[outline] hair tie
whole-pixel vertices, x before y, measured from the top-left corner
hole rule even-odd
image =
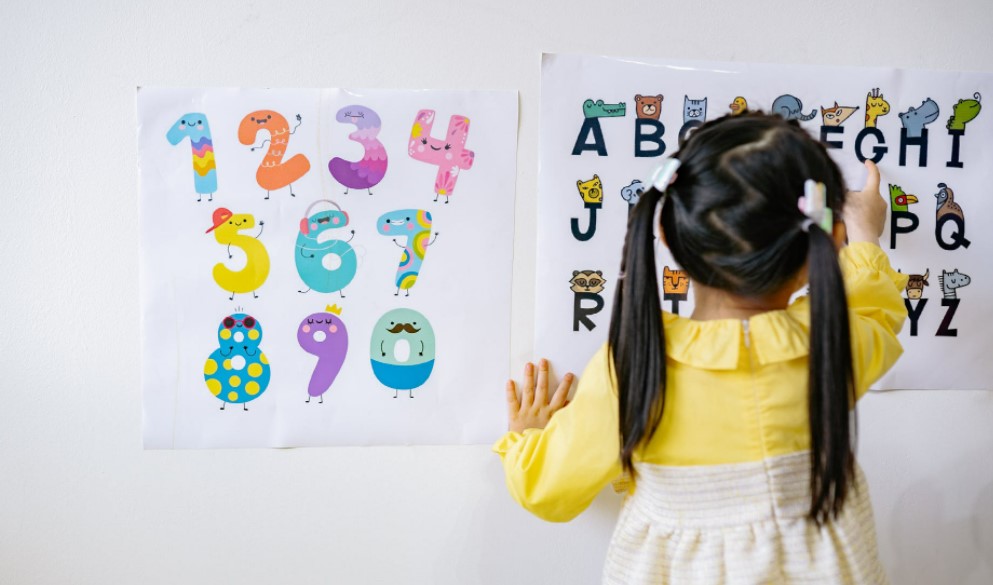
[[[663,194],[676,178],[676,172],[681,165],[681,160],[671,157],[665,160],[654,172],[649,182],[651,186]]]
[[[831,233],[833,229],[833,212],[826,204],[826,186],[822,183],[809,179],[804,182],[805,195],[798,199],[798,206],[800,210],[806,217],[801,226],[802,231],[809,232],[811,226],[816,225],[827,233]]]

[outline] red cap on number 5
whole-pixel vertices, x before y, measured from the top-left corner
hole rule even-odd
[[[232,212],[226,208],[219,208],[214,211],[212,216],[213,226],[204,233],[209,233],[221,225],[230,218],[233,216]]]

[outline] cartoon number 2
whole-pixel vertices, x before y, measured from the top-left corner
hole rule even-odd
[[[474,161],[474,152],[465,148],[469,127],[469,119],[461,114],[451,116],[447,132],[441,140],[431,136],[435,115],[435,110],[420,110],[417,114],[411,132],[408,149],[409,156],[415,160],[438,166],[435,184],[436,202],[439,196],[446,196],[446,205],[456,185],[460,170],[470,170]]]
[[[270,138],[252,149],[260,148],[268,141],[268,149],[257,171],[256,178],[259,185],[267,191],[265,199],[269,199],[270,192],[284,187],[289,186],[291,196],[295,196],[292,189],[292,184],[308,172],[310,168],[309,160],[302,154],[297,154],[284,163],[283,160],[290,137],[302,123],[300,115],[296,115],[297,123],[292,132],[286,119],[280,113],[270,110],[258,110],[244,117],[239,125],[238,134],[239,141],[246,145],[252,145],[262,130],[268,131]]]
[[[386,236],[392,236],[394,243],[404,249],[396,274],[397,296],[401,289],[406,291],[406,296],[409,296],[409,289],[413,287],[416,281],[428,247],[432,244],[433,240],[429,241],[432,224],[432,214],[426,210],[404,209],[385,213],[377,220],[377,228],[379,233]],[[396,240],[400,237],[406,237],[405,243],[401,243]]]
[[[296,244],[295,261],[298,274],[310,289],[298,291],[304,293],[310,290],[325,293],[338,292],[344,298],[342,291],[354,278],[357,268],[357,261],[355,251],[347,241],[335,239],[321,241],[321,235],[330,230],[342,228],[349,224],[349,216],[337,204],[329,200],[318,200],[310,205],[301,220]],[[321,211],[311,214],[311,210],[317,205],[322,202],[331,204],[335,209]],[[324,261],[336,261],[338,265],[333,268],[327,266]],[[350,233],[354,236],[354,230]]]

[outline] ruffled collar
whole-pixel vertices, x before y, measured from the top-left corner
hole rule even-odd
[[[738,368],[741,350],[745,350],[745,320],[727,319],[699,321],[663,312],[667,357],[695,368],[714,370],[733,370]],[[809,354],[809,306],[806,298],[800,298],[784,310],[770,311],[756,315],[747,320],[749,346],[754,352],[755,358],[760,365],[792,360]]]

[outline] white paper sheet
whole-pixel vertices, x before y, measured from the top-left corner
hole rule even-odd
[[[984,97],[993,96],[993,75],[984,73],[703,62],[545,54],[542,61],[541,121],[535,354],[550,358],[559,370],[578,371],[606,338],[628,211],[622,191],[636,179],[645,183],[661,160],[677,150],[686,105],[697,109],[706,97],[706,120],[728,114],[735,97],[745,97],[748,108],[769,111],[779,102],[801,101],[802,126],[819,138],[826,109],[839,105],[859,108],[840,124],[843,133],[826,136],[842,145],[831,151],[852,189],[862,187],[865,172],[855,153],[857,138],[866,125],[867,102],[887,101],[888,113],[874,120],[888,150],[879,162],[884,197],[890,184],[918,197],[907,209],[917,216],[917,230],[896,234],[895,248],[890,249],[890,224],[881,241],[895,266],[906,273],[929,276],[923,291],[924,303],[913,335],[910,321],[899,335],[906,352],[895,368],[876,385],[880,389],[989,389],[993,378],[993,361],[986,357],[993,348],[993,265],[990,261],[993,243],[985,220],[993,218],[993,201],[988,194],[993,181],[993,114],[983,111]],[[956,224],[945,222],[941,239],[954,249],[942,249],[935,236],[938,183],[950,187],[963,212],[967,247],[955,240]],[[596,211],[596,231],[583,242],[573,235],[569,220],[576,217],[579,236],[588,236],[591,211],[584,204],[577,182],[593,181],[595,175],[601,182],[604,198]],[[635,157],[639,94],[644,116],[656,116],[663,126],[664,151],[657,142],[643,141],[640,148],[657,156]],[[930,113],[927,149],[909,144],[900,165],[902,113],[912,131],[915,117]],[[574,271],[601,271],[602,291],[585,296],[578,314],[570,281]],[[941,273],[957,271],[970,277],[970,283],[951,292],[949,276],[942,290]],[[588,113],[596,118],[607,154],[597,153],[595,129],[582,130]],[[955,129],[978,102],[980,114],[964,124],[964,133],[957,136],[946,127],[956,115]],[[663,247],[657,254],[660,277],[664,268],[679,269]],[[871,134],[863,138],[862,151],[871,159],[878,139]],[[692,312],[692,291],[677,309],[685,316]],[[941,305],[945,294],[957,295],[957,308]],[[646,135],[658,130],[650,121],[641,130]],[[657,114],[651,110],[659,95],[664,96]],[[663,300],[663,309],[673,311],[673,300]],[[590,148],[573,155],[577,142]],[[909,306],[916,311],[923,301],[913,299]],[[926,151],[926,165],[919,165],[920,152]],[[602,301],[602,311],[590,313]],[[907,217],[899,225],[911,225]]]
[[[501,396],[475,380],[502,380],[508,370],[517,119],[516,92],[307,89],[138,89],[139,130],[144,447],[150,448],[271,447],[365,444],[445,444],[490,442],[503,428]],[[418,312],[387,315],[397,308]]]

